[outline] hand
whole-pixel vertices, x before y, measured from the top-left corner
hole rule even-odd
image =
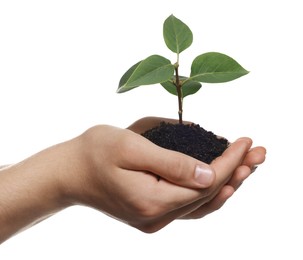
[[[86,162],[82,165],[87,165],[79,176],[81,181],[81,190],[76,183],[74,189],[69,186],[68,190],[75,190],[71,196],[76,204],[83,204],[97,209],[145,232],[155,232],[177,218],[195,218],[202,217],[221,207],[250,173],[254,165],[262,163],[265,158],[265,149],[261,147],[255,148],[250,150],[252,142],[249,138],[243,138],[230,145],[224,154],[218,158],[210,165],[205,164],[193,158],[180,153],[160,148],[138,134],[164,120],[160,118],[144,118],[131,125],[128,130],[116,128],[109,126],[97,126],[89,130],[80,138],[86,152],[82,157]],[[204,174],[200,183],[195,176],[196,169]]]
[[[197,218],[201,218],[221,208],[224,204],[233,194],[241,185],[247,177],[256,170],[257,166],[261,164],[265,161],[266,150],[263,146],[258,146],[253,148],[249,150],[243,158],[242,164],[237,167],[233,172],[230,178],[218,191],[211,194],[208,199],[209,201],[205,203],[206,200],[198,201],[188,207],[194,208],[194,210],[188,212],[179,218],[186,219]],[[128,128],[138,133],[142,133],[147,130],[154,127],[158,126],[163,121],[171,123],[178,123],[178,121],[173,119],[154,117],[147,117],[139,119]],[[211,164],[215,169],[217,168],[218,160],[222,160],[226,155],[227,152],[232,153],[231,149],[229,148],[222,156],[211,163]],[[178,179],[173,177],[169,179],[177,184],[182,185],[187,185],[187,182],[181,178]],[[186,124],[189,124],[193,122],[183,122]],[[183,177],[187,177],[188,179],[188,175],[184,175]],[[245,140],[251,142],[248,138]],[[195,203],[197,205],[195,209]],[[228,160],[225,161],[228,163]]]
[[[224,154],[208,165],[184,154],[164,149],[152,143],[145,138],[138,134],[163,120],[159,118],[144,118],[135,123],[127,129],[122,129],[110,126],[102,125],[93,127],[78,137],[46,149],[14,165],[0,169],[0,243],[4,241],[21,230],[31,226],[69,206],[79,204],[95,208],[119,220],[145,232],[154,232],[162,228],[177,218],[199,218],[221,207],[251,172],[255,165],[262,163],[265,158],[265,150],[262,146],[250,149],[252,143],[249,138],[243,138],[231,144]]]

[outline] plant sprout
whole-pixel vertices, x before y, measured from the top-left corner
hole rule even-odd
[[[173,15],[170,15],[165,21],[163,25],[163,36],[167,47],[173,52],[177,54],[176,61],[173,65],[171,61],[160,55],[152,55],[134,65],[121,77],[117,91],[118,93],[122,93],[143,85],[160,84],[170,93],[178,97],[178,106],[179,124],[183,123],[182,115],[183,113],[183,98],[189,95],[196,93],[201,87],[202,83],[221,83],[231,81],[249,73],[237,62],[232,58],[224,54],[217,52],[207,52],[196,57],[193,61],[191,67],[191,72],[189,77],[179,75],[179,55],[192,44],[193,39],[193,35],[189,27],[184,23]]]

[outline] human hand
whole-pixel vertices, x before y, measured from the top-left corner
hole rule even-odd
[[[262,163],[265,158],[265,149],[261,147],[250,149],[252,141],[248,138],[243,138],[231,144],[224,154],[208,165],[184,154],[164,149],[152,143],[137,133],[140,133],[163,119],[155,118],[145,118],[136,122],[128,129],[122,129],[104,125],[93,127],[80,136],[73,139],[48,148],[30,157],[19,163],[0,169],[0,244],[8,238],[22,230],[35,224],[69,206],[79,204],[92,207],[136,228],[145,232],[154,232],[162,228],[177,218],[199,218],[220,208],[249,174],[254,165]]]
[[[177,218],[196,218],[201,217],[221,207],[243,181],[250,173],[253,165],[263,163],[265,156],[264,148],[255,148],[250,150],[252,142],[249,138],[243,138],[230,145],[224,154],[209,165],[203,163],[193,158],[180,153],[160,148],[138,134],[155,123],[163,119],[155,118],[145,118],[138,121],[127,129],[121,129],[110,126],[95,126],[79,137],[83,153],[81,157],[82,162],[78,176],[68,183],[69,197],[73,203],[86,205],[97,209],[117,219],[145,232],[155,232]],[[201,178],[195,178],[197,172],[203,173]]]
[[[252,173],[257,169],[257,166],[261,164],[265,161],[266,150],[263,146],[259,146],[250,149],[243,158],[242,164],[237,167],[232,174],[229,180],[225,183],[215,192],[211,193],[208,200],[205,204],[205,200],[195,202],[194,204],[188,207],[196,208],[192,211],[188,211],[185,215],[179,217],[183,219],[200,218],[221,208],[224,204],[250,175]],[[140,119],[132,124],[129,128],[130,129],[138,133],[142,133],[147,130],[154,127],[158,126],[163,121],[171,123],[178,123],[178,121],[174,119],[155,117],[146,117]],[[190,176],[184,174],[182,178],[178,177],[174,176],[169,177],[170,181],[180,185],[187,185],[188,181],[184,180],[183,178],[190,178]],[[224,155],[219,158],[211,163],[211,164],[215,169],[219,159],[221,161]],[[190,124],[192,122],[183,122],[186,124]],[[251,142],[250,138],[245,141]],[[194,207],[195,204],[199,206]]]
[[[265,158],[265,150],[262,146],[250,149],[252,143],[249,138],[243,138],[231,144],[229,148],[209,165],[183,154],[161,148],[138,134],[163,120],[159,118],[144,118],[135,123],[127,129],[122,129],[104,125],[93,127],[78,137],[43,150],[19,163],[0,169],[0,243],[22,230],[35,224],[69,206],[77,204],[89,206],[99,210],[119,220],[145,232],[154,232],[162,228],[177,218],[200,218],[221,207],[251,172],[255,165],[262,163]]]

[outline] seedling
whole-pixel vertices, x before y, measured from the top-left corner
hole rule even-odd
[[[196,57],[193,61],[191,67],[191,72],[189,77],[179,75],[179,55],[192,44],[193,38],[192,32],[188,26],[180,20],[171,14],[164,22],[163,27],[163,36],[167,47],[173,52],[177,54],[176,62],[174,63],[162,56],[158,55],[152,55],[134,65],[124,74],[120,80],[117,92],[122,93],[143,85],[160,84],[170,93],[178,97],[178,108],[179,124],[183,123],[182,115],[183,113],[183,98],[189,95],[196,93],[201,87],[203,83],[221,83],[231,81],[249,73],[236,61],[232,58],[224,54],[217,52],[207,52]]]

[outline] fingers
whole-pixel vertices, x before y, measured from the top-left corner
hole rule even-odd
[[[244,160],[243,161],[243,165],[247,165],[248,167],[252,169],[256,166],[263,163],[265,160],[266,153],[266,149],[264,147],[258,146],[260,147],[255,147],[250,150],[247,154]]]
[[[148,227],[144,226],[151,231],[161,228],[177,218],[200,218],[222,207],[227,200],[250,174],[253,167],[258,164],[262,163],[265,159],[265,149],[262,147],[257,147],[250,150],[252,144],[252,140],[248,138],[242,138],[231,144],[229,148],[209,165],[200,162],[188,156],[158,147],[147,140],[141,140],[139,145],[144,145],[141,147],[137,147],[139,151],[142,151],[137,159],[138,164],[134,164],[132,169],[137,170],[145,170],[162,177],[154,191],[162,199],[155,203],[163,209],[153,211],[165,213],[153,219],[153,223],[149,223]],[[164,118],[148,117],[139,120],[129,127],[130,130],[137,133],[141,133],[160,124],[161,121],[176,123],[178,121]],[[152,193],[148,195],[155,198]],[[178,186],[172,184],[172,183],[180,185]],[[202,190],[196,188],[204,188]]]
[[[210,201],[206,203],[201,205],[201,203],[199,207],[185,215],[180,218],[183,219],[195,219],[202,218],[209,214],[213,213],[215,211],[219,210],[232,195],[233,195],[235,191],[232,186],[226,185],[225,185],[215,197]]]
[[[225,203],[242,184],[250,175],[253,171],[254,166],[263,163],[265,159],[266,149],[263,147],[255,147],[250,150],[245,157],[241,166],[237,167],[228,183],[222,187],[222,188],[215,197],[205,204],[201,203],[200,207],[196,209],[182,217],[184,219],[201,218],[208,214],[209,214],[221,208]]]
[[[248,166],[244,165],[240,165],[235,171],[232,177],[228,183],[229,186],[233,187],[233,188],[235,191],[241,186],[245,179],[246,179],[250,176],[251,172],[251,170]]]
[[[145,232],[154,232],[160,229],[177,218],[200,218],[218,209],[223,206],[227,199],[231,197],[235,190],[250,173],[249,167],[242,165],[244,159],[251,146],[252,142],[249,138],[241,138],[230,146],[225,152],[212,163],[212,167],[216,170],[216,178],[211,186],[205,189],[190,189],[185,187],[177,186],[168,181],[170,179],[182,182],[181,174],[174,174],[180,169],[186,170],[191,169],[189,172],[195,172],[193,165],[197,164],[196,160],[190,157],[185,159],[180,157],[175,161],[173,160],[164,167],[168,167],[163,171],[163,167],[170,159],[166,158],[173,158],[173,154],[166,153],[173,153],[178,157],[180,154],[157,147],[150,155],[155,154],[159,155],[150,160],[150,165],[146,162],[147,168],[153,169],[154,159],[158,162],[159,168],[154,168],[155,171],[167,177],[161,180],[154,186],[154,190],[147,194],[147,198],[152,198],[152,203],[148,203],[150,211],[148,216],[150,220],[136,227]],[[174,170],[170,172],[169,164]],[[188,174],[193,178],[196,174]],[[163,157],[165,151],[167,157]],[[234,173],[235,177],[231,178]],[[161,158],[165,158],[162,162]],[[226,184],[230,180],[231,183]],[[189,175],[185,173],[185,176]]]
[[[218,210],[222,207],[225,203],[234,193],[240,186],[246,178],[250,175],[251,171],[247,166],[242,165],[237,168],[234,173],[232,178],[229,183],[223,186],[213,198],[205,198],[198,200],[187,206],[179,210],[174,214],[178,214],[185,213],[179,218],[184,219],[196,219],[201,218]]]
[[[252,144],[252,140],[248,138],[240,138],[235,142],[230,145],[222,155],[214,160],[211,164],[211,166],[215,169],[216,175],[216,181],[214,186],[220,186],[220,184],[225,184],[231,178],[233,173],[237,167],[241,165],[244,159]]]
[[[156,232],[176,219],[194,219],[201,218],[221,208],[224,204],[234,193],[234,189],[230,186],[226,185],[221,190],[210,202],[205,203],[205,198],[200,199],[195,201],[191,203],[171,211],[166,214],[153,219],[152,221],[146,222],[143,225],[137,226],[141,231],[150,233],[152,232]]]
[[[229,196],[231,189],[236,190],[231,186],[226,184],[231,178],[236,169],[241,165],[246,153],[250,148],[252,141],[248,138],[242,138],[231,145],[222,156],[218,157],[212,164],[216,171],[216,178],[209,188],[201,189],[190,189],[172,184],[165,180],[170,180],[181,183],[185,182],[189,187],[195,176],[195,169],[197,162],[195,159],[157,147],[157,150],[149,149],[151,153],[149,156],[150,160],[143,162],[144,158],[141,161],[149,171],[157,173],[164,177],[155,186],[154,195],[150,194],[152,196],[161,197],[162,202],[166,207],[167,211],[175,209],[174,213],[168,215],[171,217],[179,217],[194,210],[202,205],[211,201],[220,193],[219,199],[214,200],[215,205],[219,205],[222,201],[222,195],[224,199]],[[233,186],[236,186],[247,176],[240,171],[239,178],[235,178]],[[231,188],[221,188],[225,185]],[[166,157],[163,156],[162,152],[165,152]],[[203,165],[207,170],[207,165]],[[154,163],[158,160],[158,164]],[[226,189],[229,191],[226,194]],[[243,169],[249,169],[247,167]]]
[[[249,177],[252,172],[254,172],[257,166],[258,165],[264,162],[265,158],[266,150],[264,147],[256,147],[249,150],[249,151],[246,155],[242,163],[242,165],[237,168],[234,173],[232,177],[228,183],[228,185],[230,185],[236,190],[240,187],[244,180]]]
[[[176,184],[192,188],[207,188],[212,184],[215,178],[215,174],[212,168],[208,165],[193,158],[180,153],[161,148],[153,144],[141,141],[141,144],[144,144],[144,153],[141,154],[138,166],[139,166],[138,170],[142,169],[154,173],[167,180]],[[142,133],[147,130],[157,126],[163,121],[175,124],[179,122],[177,120],[157,117],[147,117],[140,119],[127,128],[136,133]],[[142,148],[138,147],[138,151]]]
[[[130,165],[126,165],[133,170],[144,170],[160,176],[160,177],[178,185],[190,188],[207,188],[215,181],[215,173],[212,167],[209,165],[184,154],[159,147],[146,139],[137,135],[137,141],[135,145],[136,150],[128,154],[128,163],[133,163]],[[135,141],[131,142],[134,144]]]

